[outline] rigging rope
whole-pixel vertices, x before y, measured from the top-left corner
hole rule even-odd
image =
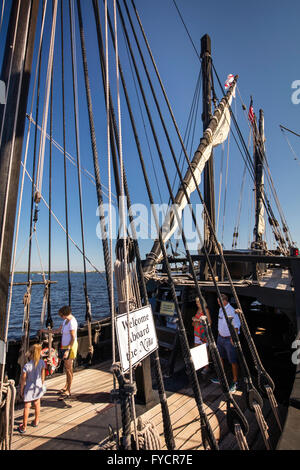
[[[237,213],[237,217],[234,229],[232,245],[232,249],[233,249],[237,248],[237,244],[239,235],[239,230],[241,213],[243,197],[243,193],[245,184],[246,176],[246,172],[247,168],[245,163],[244,167],[240,192],[240,194]],[[249,134],[248,144],[248,148],[250,147],[251,137],[251,130]],[[250,220],[252,220],[251,218],[250,216]]]
[[[231,288],[234,293],[238,306],[241,312],[240,304],[237,298],[231,278],[224,258],[222,249],[218,243],[215,233],[213,229],[208,213],[209,224],[214,236],[215,242],[217,244],[222,260],[226,270],[226,274],[229,276],[230,280]],[[252,338],[247,337],[248,332],[250,335],[247,325],[245,325],[245,319],[242,313],[243,318],[241,322],[243,327],[246,332],[246,336],[249,342],[249,346],[251,351],[257,362],[259,361],[258,355],[253,342]],[[250,387],[249,392],[251,389],[251,378],[243,355],[240,346],[238,338],[234,338],[235,342],[235,346],[239,349],[241,359],[243,360],[243,365],[245,370],[248,371],[248,378]],[[266,381],[274,386],[270,378],[262,367],[260,362],[259,377],[259,382],[261,386],[260,379],[263,376]],[[216,288],[219,296],[220,297],[214,274],[207,254],[205,249],[205,254],[209,265],[211,274]],[[203,204],[204,202],[196,182],[195,182],[199,195]],[[225,318],[227,319],[226,313],[221,300],[221,305],[223,309]],[[207,212],[207,207],[204,205],[205,211]],[[195,226],[198,227],[196,222],[194,219]],[[198,285],[197,280],[195,283],[196,287]],[[186,158],[189,164],[187,155],[186,154]],[[192,172],[194,180],[195,180],[193,172]],[[259,394],[256,392],[257,396]],[[187,197],[187,194],[184,196]]]
[[[5,4],[5,0],[2,0],[2,7],[1,12],[0,27],[0,34],[1,32],[2,26],[4,14]]]
[[[274,186],[268,165],[264,149],[258,132],[256,132],[257,127],[256,122],[250,126],[249,120],[246,114],[246,107],[243,102],[240,92],[238,90],[240,98],[244,112],[245,117],[248,125],[253,134],[255,142],[255,146],[257,147],[260,161],[263,166],[267,166],[267,178],[278,210],[281,215],[283,213],[282,212],[278,198],[276,199],[277,195]],[[288,254],[288,250],[285,245],[285,241],[273,212],[265,190],[264,190],[262,194],[262,201],[265,208],[269,216],[269,222],[271,226],[275,239],[278,242],[280,251],[285,255]],[[234,114],[232,113],[233,119],[241,140],[243,144],[246,155],[250,164],[254,169],[254,164],[245,145],[244,141],[235,118]],[[221,88],[222,86],[218,77],[219,83]],[[252,178],[255,185],[255,177]],[[284,215],[280,217],[284,220]],[[287,226],[283,224],[283,229]],[[217,76],[218,76],[216,70],[214,69]]]
[[[206,447],[208,442],[211,447],[216,449],[218,447],[203,407],[203,402],[195,370],[192,361],[188,345],[185,329],[182,318],[180,309],[177,298],[170,268],[158,221],[156,212],[154,207],[152,207],[155,222],[161,248],[165,262],[173,300],[175,304],[176,311],[179,319],[179,334],[186,366],[190,373],[194,395],[198,408],[200,416],[202,434],[204,446]],[[155,142],[168,186],[171,197],[173,195],[163,162],[162,156],[154,129],[152,120],[146,100],[145,95],[141,81],[132,52],[130,43],[126,29],[123,16],[118,2],[119,13],[133,61],[139,85],[143,98]],[[148,194],[151,203],[153,206],[153,199],[145,169],[143,162],[140,155],[141,163]],[[125,6],[130,21],[127,7],[125,2]]]
[[[115,320],[116,314],[114,302],[114,293],[113,270],[113,258],[112,235],[112,211],[111,188],[111,150],[110,139],[111,135],[110,128],[110,90],[109,73],[108,50],[107,6],[107,2],[105,2],[105,77],[104,81],[105,85],[105,90],[107,129],[107,156],[108,178],[109,211],[109,217],[108,224],[110,247],[110,256],[109,260],[110,264],[109,270],[110,276],[109,278],[110,284],[109,288],[111,293],[111,305],[112,327],[112,352],[113,368],[116,363],[116,349],[115,326]],[[100,20],[99,15],[98,2],[93,2],[97,25],[100,27]],[[116,376],[113,372],[113,384],[115,390],[116,388]],[[116,408],[115,415],[117,424],[118,423],[117,410],[117,406]],[[119,431],[119,426],[117,425],[117,434]],[[102,76],[104,71],[102,67]],[[118,443],[119,441],[119,433],[118,436]],[[129,445],[128,439],[126,442]],[[99,42],[99,35],[98,40]]]
[[[91,321],[92,317],[91,312],[91,304],[88,296],[87,275],[86,268],[85,245],[83,213],[82,190],[82,186],[80,169],[81,165],[80,145],[79,138],[79,117],[78,94],[77,62],[76,59],[76,46],[75,25],[74,4],[74,0],[69,0],[70,29],[71,45],[72,68],[73,88],[73,98],[75,122],[76,147],[77,159],[77,175],[79,199],[80,217],[81,237],[83,257],[84,277],[84,285],[83,283],[85,297],[86,311],[85,319],[86,319],[88,327],[89,349],[90,357],[92,357],[93,353],[91,326]]]
[[[16,227],[13,252],[11,274],[11,280],[8,300],[6,320],[5,331],[4,335],[5,353],[8,337],[8,331],[10,319],[11,307],[12,302],[13,286],[16,262],[16,254],[18,243],[20,223],[21,216],[21,212],[23,197],[25,174],[26,165],[27,161],[29,144],[31,125],[29,122],[27,133],[27,137],[25,151],[23,171],[20,192],[19,205],[18,210]],[[35,92],[36,88],[38,71],[40,70],[40,62],[42,42],[43,35],[46,10],[47,0],[45,0],[43,4],[43,9],[39,47],[35,76],[32,96],[30,116],[32,114]],[[0,405],[2,402],[2,389],[4,378],[4,365],[1,369],[0,384]],[[5,358],[3,362],[5,365]]]
[[[165,392],[163,380],[158,352],[157,349],[154,353],[154,368],[156,376],[163,419],[164,433],[168,450],[173,450],[175,446],[169,411]],[[139,269],[143,297],[148,305],[149,304],[145,281],[145,278],[138,246],[134,220],[131,219],[131,206],[128,188],[126,181],[126,176],[124,170],[124,177],[125,189],[127,198],[130,222],[133,233],[133,239],[135,252]],[[140,158],[143,162],[143,158],[132,111],[123,74],[120,62],[119,64],[119,69],[129,114],[136,144]],[[115,42],[111,22],[109,16],[108,17],[109,25],[113,43]],[[101,39],[101,35],[99,35],[99,39]]]
[[[287,137],[283,127],[281,125],[280,128],[285,138],[292,153],[294,157],[294,159],[300,166],[300,161],[289,140]]]
[[[53,15],[51,31],[51,36],[49,50],[48,64],[47,68],[46,85],[45,97],[44,104],[42,124],[42,129],[39,150],[38,162],[38,166],[36,178],[36,191],[37,195],[36,198],[38,198],[42,192],[42,186],[43,174],[45,151],[45,141],[46,137],[45,134],[47,126],[50,93],[50,89],[52,81],[51,79],[53,66],[54,47],[56,30],[57,8],[58,4],[58,0],[53,0]]]
[[[21,71],[17,91],[16,110],[14,120],[13,128],[12,141],[10,151],[9,163],[7,183],[6,189],[10,187],[10,183],[12,171],[12,156],[15,144],[16,138],[16,134],[18,111],[20,103],[20,98],[23,75],[25,59],[26,51],[26,44],[25,42],[22,52],[21,50],[22,64]],[[0,239],[0,265],[2,265],[3,252],[4,240],[4,231],[5,223],[2,223],[2,227]],[[8,216],[7,212],[8,210],[8,201],[9,195],[7,189],[6,191],[3,214],[2,216],[4,222]],[[1,133],[0,144],[2,144],[2,135],[4,127],[5,118],[6,110],[6,104],[2,118],[2,126]],[[9,88],[12,67],[13,57],[13,53],[11,57],[11,63],[10,65],[8,86]],[[17,32],[18,21],[17,21],[15,30],[14,35],[13,50],[14,50]],[[28,33],[30,16],[29,14],[27,17],[25,26]],[[19,18],[20,6],[20,0],[19,0],[18,5],[17,14],[17,18]],[[7,99],[6,102],[7,105]]]
[[[66,130],[65,95],[65,88],[64,55],[64,27],[63,23],[64,19],[63,8],[64,0],[61,0],[61,56],[62,60],[61,65],[61,74],[62,96],[62,106],[63,128],[63,144],[64,166],[64,186],[65,212],[66,234],[66,244],[67,266],[68,292],[68,303],[71,307],[71,295],[72,287],[71,283],[70,266],[69,240],[69,228],[68,205],[68,197],[67,178],[66,155]]]
[[[200,55],[193,41],[191,36],[185,23],[182,15],[177,5],[175,0],[173,0],[173,2],[179,15],[185,29],[187,33],[192,45],[195,52],[199,60],[201,60],[200,57]],[[132,1],[133,6],[134,4],[133,0]],[[135,9],[135,6],[134,7]]]
[[[188,199],[187,194],[185,194],[186,199],[187,197],[188,203],[189,201],[189,197]],[[198,285],[197,281],[196,279],[195,283],[196,287]],[[165,177],[167,181],[167,176],[165,170],[164,173],[165,171]],[[212,269],[211,270],[212,275],[214,278],[214,275]],[[195,220],[194,221],[196,228],[197,226],[197,224]],[[184,186],[182,181],[181,180],[181,184]],[[225,313],[225,318],[226,316],[226,311]],[[202,236],[199,233],[200,237]],[[237,341],[237,345],[239,344]],[[188,250],[187,253],[188,255]],[[177,170],[178,172],[178,169]],[[173,202],[174,204],[174,201]],[[203,201],[202,202],[203,204]],[[176,215],[177,217],[177,214]],[[207,256],[207,253],[206,254]],[[192,266],[192,263],[191,264]],[[210,267],[211,269],[211,266]]]
[[[116,0],[114,0],[114,12],[115,46],[116,70],[117,94],[118,124],[119,136],[118,148],[119,150],[120,165],[121,185],[121,222],[124,234],[120,233],[123,238],[124,259],[125,273],[126,298],[127,306],[126,305],[127,312],[127,318],[128,326],[130,323],[130,318],[129,314],[130,310],[129,305],[129,288],[127,274],[127,243],[126,230],[124,190],[124,167],[123,158],[122,135],[121,109],[120,96],[119,71],[119,60],[118,43],[117,20]],[[131,354],[130,327],[128,327],[128,344],[129,366],[129,374],[130,384],[133,384],[133,374]],[[136,413],[133,394],[131,394],[131,404],[133,415],[133,419],[137,450],[138,450],[137,430],[136,423]]]
[[[64,155],[65,152],[66,159],[73,165],[73,166],[77,168],[77,164],[74,157],[67,151],[64,151],[64,149],[56,140],[52,138],[52,144],[58,149],[60,153]],[[82,174],[83,174],[90,180],[92,184],[96,186],[96,177],[85,168],[81,166],[80,170]],[[35,121],[32,117],[27,114],[26,116],[29,121],[35,126],[37,126],[38,130],[41,130],[41,128]],[[111,194],[113,198],[117,200],[117,196],[112,192]],[[104,195],[108,198],[108,194],[105,193],[102,188],[103,196]],[[108,191],[108,189],[102,182],[102,187]],[[50,141],[50,136],[47,132],[46,136],[49,141]],[[147,223],[146,220],[145,223]]]
[[[226,165],[225,182],[225,193],[224,197],[223,216],[222,234],[221,241],[223,247],[224,245],[224,235],[225,221],[226,205],[227,199],[228,179],[228,172],[229,160],[229,156],[230,136],[230,132],[228,136],[227,153]]]
[[[130,66],[131,73],[136,94],[142,121],[148,148],[152,166],[153,171],[157,188],[161,205],[163,204],[162,201],[162,197],[160,189],[159,181],[156,170],[153,157],[153,153],[152,153],[149,139],[143,112],[142,107],[140,101],[140,95],[139,97],[136,81],[133,70],[132,65],[132,63],[128,49],[128,46],[125,39],[125,41],[126,49]],[[124,31],[123,34],[124,36]]]
[[[96,272],[102,276],[103,276],[103,274],[92,262],[85,254],[85,259]],[[66,230],[65,228],[60,221],[53,211],[51,209],[51,213],[54,218],[60,227],[61,227],[65,234],[66,234]],[[69,234],[68,238],[79,252],[83,254],[82,250],[78,245],[72,238]],[[45,205],[48,209],[49,211],[49,206],[43,196],[41,196],[41,200],[43,201]],[[32,179],[30,175],[26,169],[25,168],[25,172],[27,176],[30,180],[32,183]],[[21,163],[23,167],[23,165],[25,164]],[[31,238],[34,235],[32,234]]]
[[[11,450],[12,439],[13,435],[14,419],[14,408],[16,396],[16,390],[14,381],[5,379],[2,387],[4,398],[2,397],[0,404],[0,442],[1,450]]]
[[[269,221],[272,227],[273,232],[275,237],[279,244],[279,248],[284,255],[286,255],[288,251],[286,247],[284,238],[277,227],[278,223],[276,220],[269,201],[264,190],[262,197],[262,201],[266,210],[269,215]],[[246,161],[242,152],[233,133],[234,139],[245,162],[247,161],[247,167],[254,182],[255,182],[254,171],[254,165],[242,135],[239,127],[236,121],[234,114],[230,106],[231,116],[235,126],[246,156]],[[223,90],[219,77],[213,63],[213,69],[216,75],[220,88]],[[243,109],[245,109],[245,105],[243,105]]]

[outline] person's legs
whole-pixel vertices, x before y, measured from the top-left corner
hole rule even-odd
[[[24,404],[23,421],[22,426],[23,430],[26,430],[27,426],[29,413],[31,404],[31,402],[25,402]]]
[[[233,378],[233,382],[238,382],[238,364],[236,363],[232,363],[232,370]]]
[[[39,421],[40,411],[40,399],[33,401],[35,412],[35,416],[34,425],[38,425]]]
[[[71,394],[71,388],[73,377],[73,359],[68,359],[64,361],[66,376],[66,393]]]
[[[236,383],[238,382],[238,363],[237,356],[235,348],[232,344],[230,340],[229,341],[227,347],[227,354],[229,362],[231,363],[232,369],[233,382]]]

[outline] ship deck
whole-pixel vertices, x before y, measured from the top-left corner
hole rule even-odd
[[[15,422],[12,446],[12,450],[97,450],[108,435],[108,428],[109,424],[116,430],[116,414],[118,418],[118,426],[121,427],[121,420],[119,410],[110,401],[110,392],[113,387],[113,379],[110,370],[110,361],[97,366],[75,372],[72,390],[72,397],[65,401],[58,401],[57,391],[64,386],[64,376],[60,375],[47,380],[47,392],[42,401],[39,427],[35,428],[29,425],[35,415],[31,408],[26,434],[20,435],[16,429],[22,421],[22,405],[17,405],[15,412]],[[184,385],[177,392],[167,391],[168,403],[176,446],[177,450],[203,450],[201,439],[199,419],[196,405],[189,387]],[[226,407],[220,387],[208,381],[200,384],[206,412],[221,450],[238,449],[235,437],[228,431],[226,421]],[[234,395],[237,402],[245,414],[250,426],[250,430],[247,436],[248,446],[253,449],[264,449],[264,445],[253,413],[246,409],[246,404],[241,392],[237,391]],[[154,423],[160,435],[162,449],[166,449],[160,403],[147,410],[144,406],[136,405],[137,416],[142,416],[143,422],[150,421]],[[279,430],[269,404],[265,401],[263,413],[269,427],[270,439],[274,449],[279,437]],[[280,409],[281,416],[285,415],[285,409]]]

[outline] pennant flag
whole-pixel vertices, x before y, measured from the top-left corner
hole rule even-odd
[[[251,124],[255,123],[254,122],[254,118],[253,101],[252,97],[251,95],[251,100],[248,113],[248,118]]]
[[[229,88],[231,85],[234,79],[234,75],[230,74],[227,77],[225,84],[225,89]]]

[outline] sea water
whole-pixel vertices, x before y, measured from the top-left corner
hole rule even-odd
[[[88,294],[91,305],[92,321],[97,320],[110,315],[105,273],[89,272],[87,275],[87,284]],[[51,281],[57,281],[57,283],[51,285],[51,314],[55,329],[61,325],[61,319],[58,314],[58,309],[69,303],[68,290],[68,277],[66,272],[55,272],[51,274]],[[22,334],[22,328],[24,311],[23,298],[28,286],[24,285],[22,286],[13,286],[13,290],[8,337],[9,340],[21,338]],[[71,280],[71,301],[72,313],[76,318],[80,327],[85,325],[85,316],[86,312],[84,290],[83,286],[84,282],[84,273],[73,272],[70,274]],[[45,328],[45,323],[47,316],[46,312],[44,324],[41,326],[41,316],[43,301],[44,285],[33,285],[32,288],[30,310],[30,335],[34,335],[41,327]],[[20,273],[16,273],[14,277],[14,282],[27,282],[27,274]],[[41,273],[31,273],[31,280],[34,282],[43,282],[43,277]]]

